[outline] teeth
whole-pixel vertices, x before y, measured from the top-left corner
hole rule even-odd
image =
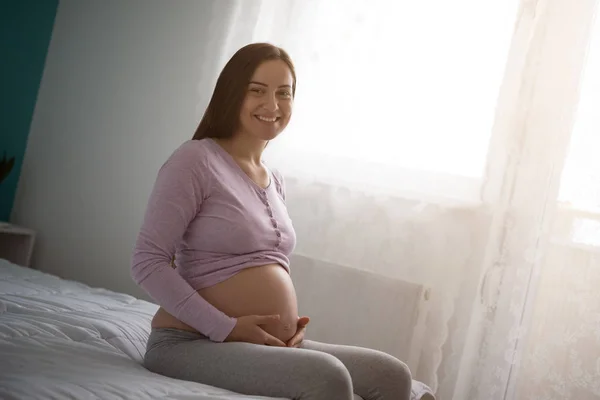
[[[260,120],[266,122],[274,122],[278,119],[276,117],[270,118],[265,117],[256,115],[258,116],[255,116]]]

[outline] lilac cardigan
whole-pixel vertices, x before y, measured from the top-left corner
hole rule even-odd
[[[186,141],[173,153],[160,170],[149,200],[143,222],[132,255],[131,272],[133,279],[161,306],[168,312],[216,342],[224,341],[235,325],[236,319],[224,314],[199,295],[196,290],[222,282],[245,268],[277,262],[289,272],[289,256],[296,243],[295,233],[285,205],[284,183],[280,174],[270,172],[270,184],[264,189],[250,179],[228,153],[212,139]],[[171,266],[172,255],[176,256],[176,269]]]

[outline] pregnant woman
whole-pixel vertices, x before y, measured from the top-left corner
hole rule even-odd
[[[284,130],[292,114],[296,82],[293,64],[285,51],[269,44],[257,43],[243,47],[228,62],[219,76],[210,102],[193,138],[176,149],[159,171],[132,256],[132,277],[161,306],[154,317],[144,362],[147,369],[169,377],[198,382],[244,394],[307,400],[351,400],[354,392],[367,400],[408,400],[411,392],[411,373],[404,363],[386,353],[364,348],[319,343],[303,339],[309,318],[298,316],[297,300],[290,274],[289,256],[295,245],[295,233],[285,205],[285,187],[283,178],[260,161],[264,148]],[[347,118],[333,113],[330,118]],[[333,92],[331,101],[337,101]]]

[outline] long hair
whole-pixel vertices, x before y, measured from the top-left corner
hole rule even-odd
[[[240,111],[247,92],[247,87],[255,71],[262,62],[273,60],[283,60],[290,69],[293,78],[292,89],[292,96],[296,92],[296,76],[294,66],[287,52],[279,47],[266,43],[254,43],[245,46],[238,50],[226,64],[218,77],[210,102],[192,139],[197,140],[209,137],[223,139],[231,138],[239,128],[240,118]]]

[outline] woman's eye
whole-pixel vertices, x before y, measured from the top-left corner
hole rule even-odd
[[[282,91],[284,92],[280,92],[280,95],[285,98],[291,98],[291,93],[288,91]]]
[[[262,94],[263,90],[259,88],[251,88],[250,91],[256,93],[260,94],[261,92]]]

